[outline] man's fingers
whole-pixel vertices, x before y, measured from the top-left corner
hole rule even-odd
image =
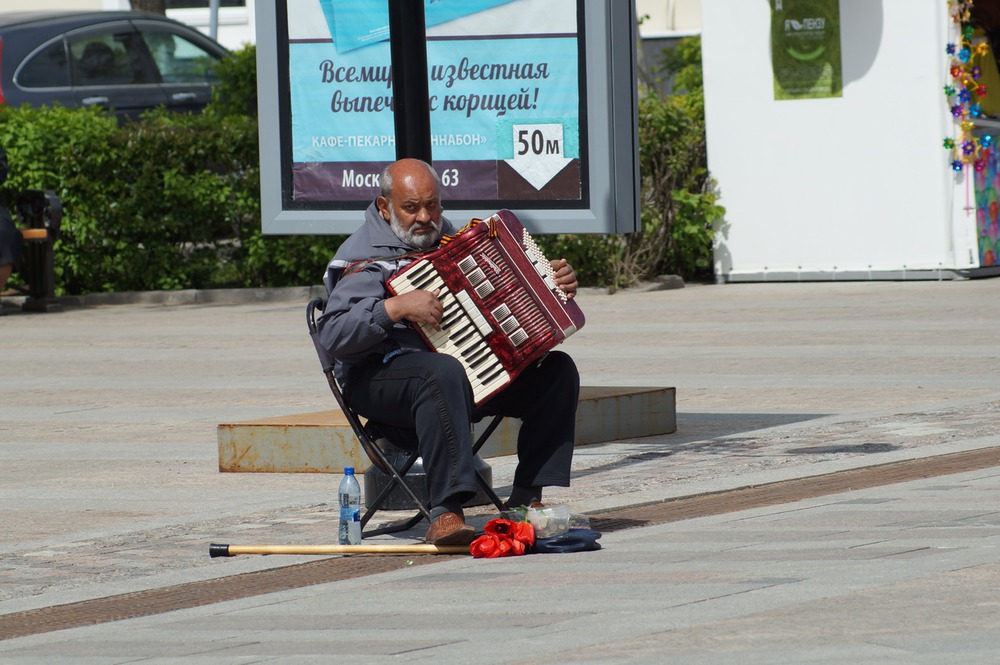
[[[440,322],[443,316],[443,306],[439,299],[441,289],[439,288],[432,291],[421,291],[422,299],[419,322],[429,325],[436,331],[441,331]]]

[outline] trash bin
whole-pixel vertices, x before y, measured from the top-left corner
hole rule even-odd
[[[392,483],[393,478],[373,465],[364,472],[364,492],[367,507],[368,500],[375,497],[384,489]],[[428,501],[428,493],[426,485],[426,474],[421,457],[416,460],[403,479],[422,503]],[[417,508],[401,488],[395,487],[381,505],[383,510],[407,510]],[[380,440],[379,442],[389,461],[398,471],[406,461],[407,453]],[[473,458],[474,467],[487,483],[492,485],[492,468],[477,454]],[[480,487],[475,496],[464,504],[467,507],[485,505],[491,503],[490,499]]]
[[[15,203],[17,215],[23,226],[21,230],[24,241],[24,252],[20,273],[23,281],[27,283],[25,291],[27,297],[22,306],[22,310],[45,312],[61,311],[62,307],[55,299],[54,244],[58,238],[62,217],[62,200],[50,190],[26,190],[17,194]]]

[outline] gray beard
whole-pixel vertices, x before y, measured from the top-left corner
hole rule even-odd
[[[394,209],[390,208],[390,226],[397,237],[407,245],[416,249],[427,249],[435,245],[439,239],[439,235],[441,228],[441,222],[429,222],[435,232],[431,234],[417,234],[412,231],[416,227],[416,223],[408,230],[403,228],[403,225],[396,215]]]

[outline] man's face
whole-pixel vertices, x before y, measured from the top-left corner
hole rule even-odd
[[[436,244],[440,237],[442,212],[438,187],[433,177],[424,170],[414,169],[401,174],[395,174],[393,182],[393,190],[389,198],[379,197],[377,203],[381,215],[390,225],[396,235],[406,244],[417,249],[426,249]]]

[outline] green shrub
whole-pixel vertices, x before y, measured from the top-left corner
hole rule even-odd
[[[174,114],[161,109],[147,114],[141,122],[118,126],[114,119],[97,109],[33,108],[0,108],[0,141],[7,148],[11,169],[6,190],[51,189],[62,199],[64,217],[55,255],[58,294],[81,294],[90,292],[316,284],[342,237],[264,237],[261,232],[257,119],[239,110],[256,106],[247,83],[253,80],[253,50],[251,46],[224,59],[216,101],[204,115]]]
[[[215,66],[217,82],[213,90],[212,101],[207,113],[225,116],[230,115],[242,115],[257,117],[257,96],[256,49],[253,44],[232,52]]]
[[[581,284],[606,286],[613,291],[665,273],[679,274],[686,279],[705,279],[713,273],[713,223],[724,214],[707,168],[700,52],[700,38],[695,37],[681,40],[676,48],[664,52],[663,71],[674,78],[675,94],[666,97],[653,88],[641,88],[639,101],[640,201],[641,230],[633,234],[608,236],[540,236],[539,243],[548,256],[565,256],[576,268]],[[657,80],[657,76],[646,76],[650,80]]]
[[[199,287],[210,283],[216,267],[215,253],[219,243],[232,242],[233,230],[257,209],[257,196],[241,196],[241,190],[256,188],[256,132],[253,121],[239,118],[210,122],[199,116],[155,112],[142,122],[119,126],[98,110],[23,107],[0,112],[0,140],[7,146],[12,170],[9,189],[52,189],[62,198],[64,217],[56,254],[57,274],[61,293],[81,293],[111,290],[142,290]]]
[[[113,118],[96,109],[32,108],[0,108],[0,141],[7,148],[11,169],[7,190],[52,189],[63,199],[62,234],[56,248],[57,293],[228,287],[276,287],[319,283],[325,265],[345,236],[264,236],[261,231],[255,49],[249,46],[232,54],[218,64],[219,83],[208,109],[201,115],[174,114],[159,110],[146,115],[141,122],[118,126]],[[680,92],[668,98],[644,89],[640,101],[641,231],[628,235],[543,235],[537,241],[548,256],[566,257],[576,267],[582,285],[623,288],[668,271],[693,279],[712,274],[712,222],[722,214],[706,165],[699,43],[696,39],[684,41],[665,59]]]

